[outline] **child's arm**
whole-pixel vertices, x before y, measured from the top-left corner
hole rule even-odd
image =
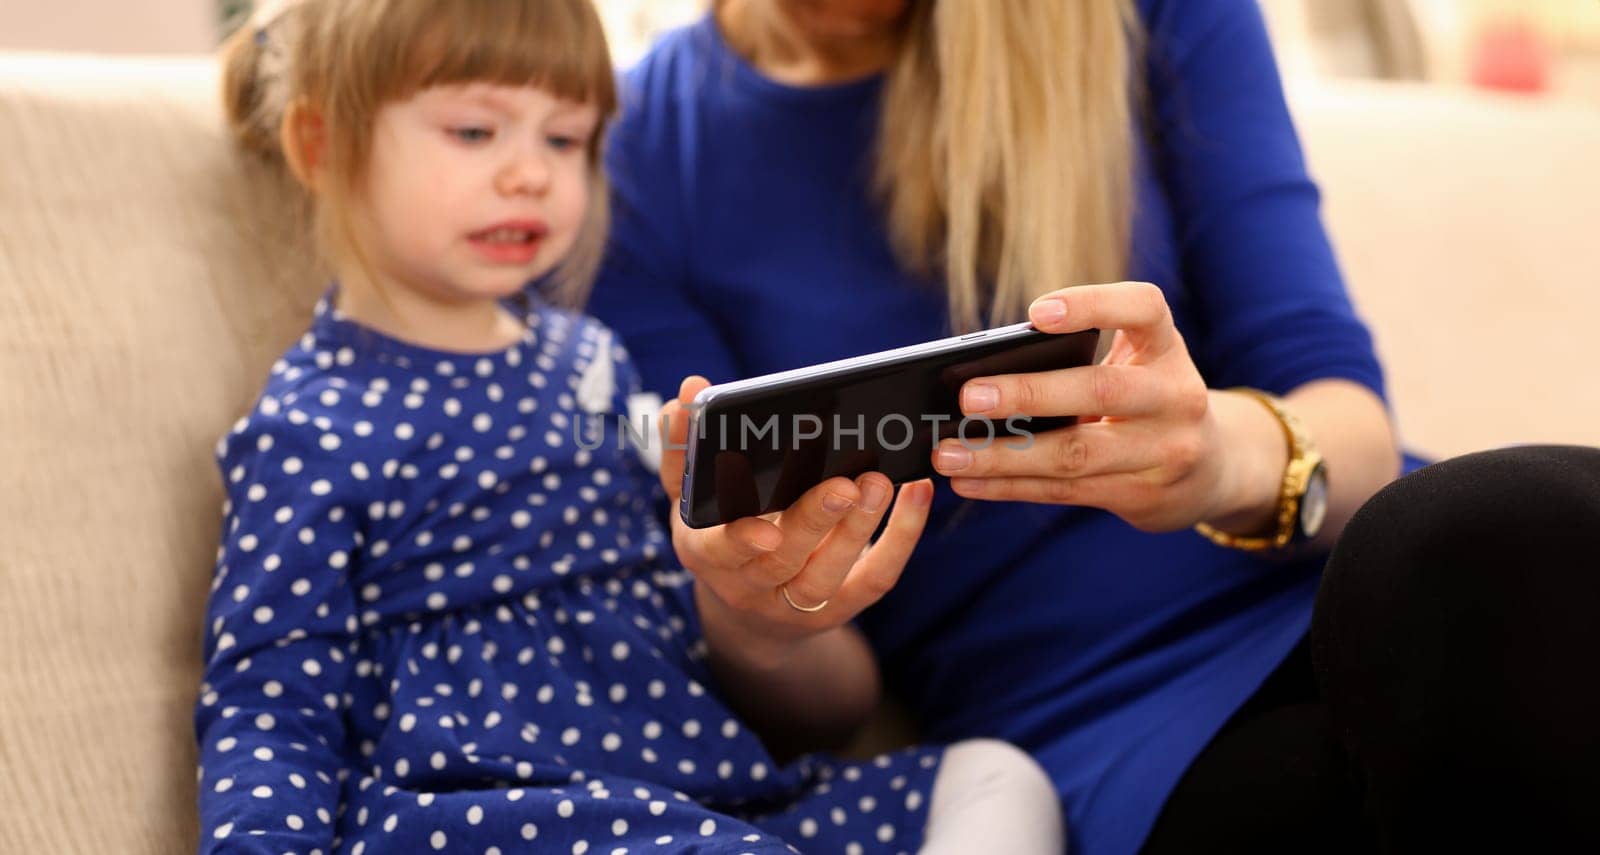
[[[748,518],[697,532],[673,518],[673,544],[682,562],[695,575],[695,599],[714,671],[734,707],[771,741],[803,745],[834,745],[848,738],[876,705],[880,691],[879,673],[869,647],[849,621],[893,587],[919,538],[931,504],[932,484],[924,480],[903,486],[883,535],[867,547],[890,502],[892,488],[885,476],[871,472],[853,481],[837,477],[811,490],[775,520]],[[674,506],[678,498],[688,429],[682,409],[706,383],[702,378],[689,378],[661,414],[673,441],[665,446],[660,479]],[[812,612],[801,609],[827,601],[825,606]],[[829,506],[834,498],[844,498],[844,506]]]
[[[362,541],[358,526],[365,508],[351,504],[334,485],[350,483],[349,466],[321,447],[321,430],[257,411],[224,440],[220,460],[228,493],[221,549],[205,622],[205,671],[194,719],[200,754],[200,852],[331,852],[344,738],[342,705],[357,618],[347,571]]]

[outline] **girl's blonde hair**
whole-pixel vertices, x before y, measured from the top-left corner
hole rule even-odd
[[[926,275],[942,274],[946,282],[951,326],[959,331],[1025,320],[1028,304],[1039,294],[1070,285],[1118,280],[1126,276],[1133,206],[1135,60],[1141,44],[1136,14],[1127,0],[912,0],[899,50],[888,72],[881,109],[875,187],[885,206],[891,243],[904,264]]]
[[[601,259],[608,220],[607,192],[601,164],[602,131],[617,106],[614,75],[602,25],[589,0],[281,0],[264,7],[223,45],[222,94],[228,122],[241,146],[282,162],[281,129],[292,105],[312,106],[321,117],[326,144],[319,167],[329,179],[316,193],[314,222],[318,242],[331,261],[370,268],[353,226],[354,205],[370,162],[373,125],[381,107],[435,85],[481,82],[536,86],[561,97],[596,106],[602,119],[588,147],[589,191],[585,221],[573,249],[554,274],[554,299],[569,306],[581,305]]]

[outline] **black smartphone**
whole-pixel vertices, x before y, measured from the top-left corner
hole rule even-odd
[[[813,486],[835,476],[855,477],[870,471],[883,472],[895,485],[933,475],[931,452],[941,439],[955,436],[977,449],[994,442],[1024,448],[1035,434],[1075,423],[1075,416],[1030,419],[1018,415],[1002,421],[962,417],[958,394],[964,382],[977,377],[1054,370],[1093,364],[1099,340],[1098,329],[1068,334],[1043,334],[1027,322],[709,387],[699,392],[689,408],[689,434],[679,513],[692,529],[785,509]]]

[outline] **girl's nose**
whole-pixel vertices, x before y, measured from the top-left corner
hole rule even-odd
[[[498,191],[505,195],[529,194],[536,195],[541,194],[548,186],[550,178],[550,170],[548,162],[542,152],[530,148],[518,152],[502,166],[496,177],[496,186]]]

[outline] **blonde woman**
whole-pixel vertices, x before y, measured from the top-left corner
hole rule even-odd
[[[1102,367],[968,381],[963,395],[969,413],[1090,416],[1082,425],[1038,437],[1030,450],[939,448],[939,487],[921,539],[888,525],[876,548],[916,549],[896,588],[857,621],[879,653],[885,675],[935,742],[996,735],[1030,750],[1046,769],[1068,815],[1069,849],[1089,854],[1356,852],[1375,841],[1387,851],[1599,851],[1600,687],[1593,679],[1600,596],[1600,450],[1523,447],[1442,461],[1383,487],[1401,468],[1370,338],[1347,300],[1287,113],[1258,8],[1245,0],[719,0],[705,20],[665,38],[627,78],[608,152],[617,221],[590,309],[625,334],[649,388],[690,395],[705,381],[777,370],[1028,317],[1043,330],[1118,329]],[[754,593],[728,604],[707,592],[700,609],[743,616],[720,622],[711,664],[733,690],[732,702],[771,733],[837,739],[861,711],[819,701],[818,687],[875,682],[877,673],[840,669],[819,629],[853,614],[849,593],[872,561],[856,558],[854,512],[815,504],[699,532],[676,526],[673,541],[688,568],[748,579]],[[778,627],[791,634],[790,655],[759,655],[756,639]],[[1008,852],[1004,822],[974,852]],[[845,495],[878,510],[888,489]],[[761,585],[787,578],[788,602]]]
[[[1030,450],[968,450],[950,440],[934,454],[940,480],[930,520],[898,587],[860,619],[894,686],[931,739],[995,734],[1030,749],[1048,770],[1067,811],[1071,846],[1091,855],[1140,851],[1166,808],[1213,818],[1158,837],[1193,843],[1234,826],[1219,850],[1241,852],[1261,843],[1246,820],[1207,799],[1208,781],[1179,783],[1250,698],[1270,709],[1314,699],[1306,640],[1325,552],[1360,505],[1401,470],[1372,339],[1350,305],[1321,223],[1257,7],[1244,0],[718,0],[704,20],[666,36],[624,80],[622,115],[609,140],[615,229],[590,308],[631,343],[648,387],[671,399],[705,383],[779,370],[1027,318],[1046,331],[1117,329],[1102,366],[969,381],[962,394],[968,414],[1087,415],[1082,425],[1039,437]],[[1271,801],[1304,841],[1352,826],[1359,809],[1332,759],[1301,774],[1241,774],[1220,784],[1235,805]],[[839,559],[807,548],[841,516],[817,511],[675,534],[688,567],[719,565],[777,542],[816,581],[844,575],[808,569]],[[1326,721],[1295,724],[1277,751],[1321,759],[1330,740]],[[795,687],[831,679],[826,661],[796,658],[781,665]],[[788,727],[798,711],[746,696],[744,709]],[[734,642],[715,661],[724,675],[776,666],[742,659]],[[791,593],[810,608],[834,593],[822,582]]]

